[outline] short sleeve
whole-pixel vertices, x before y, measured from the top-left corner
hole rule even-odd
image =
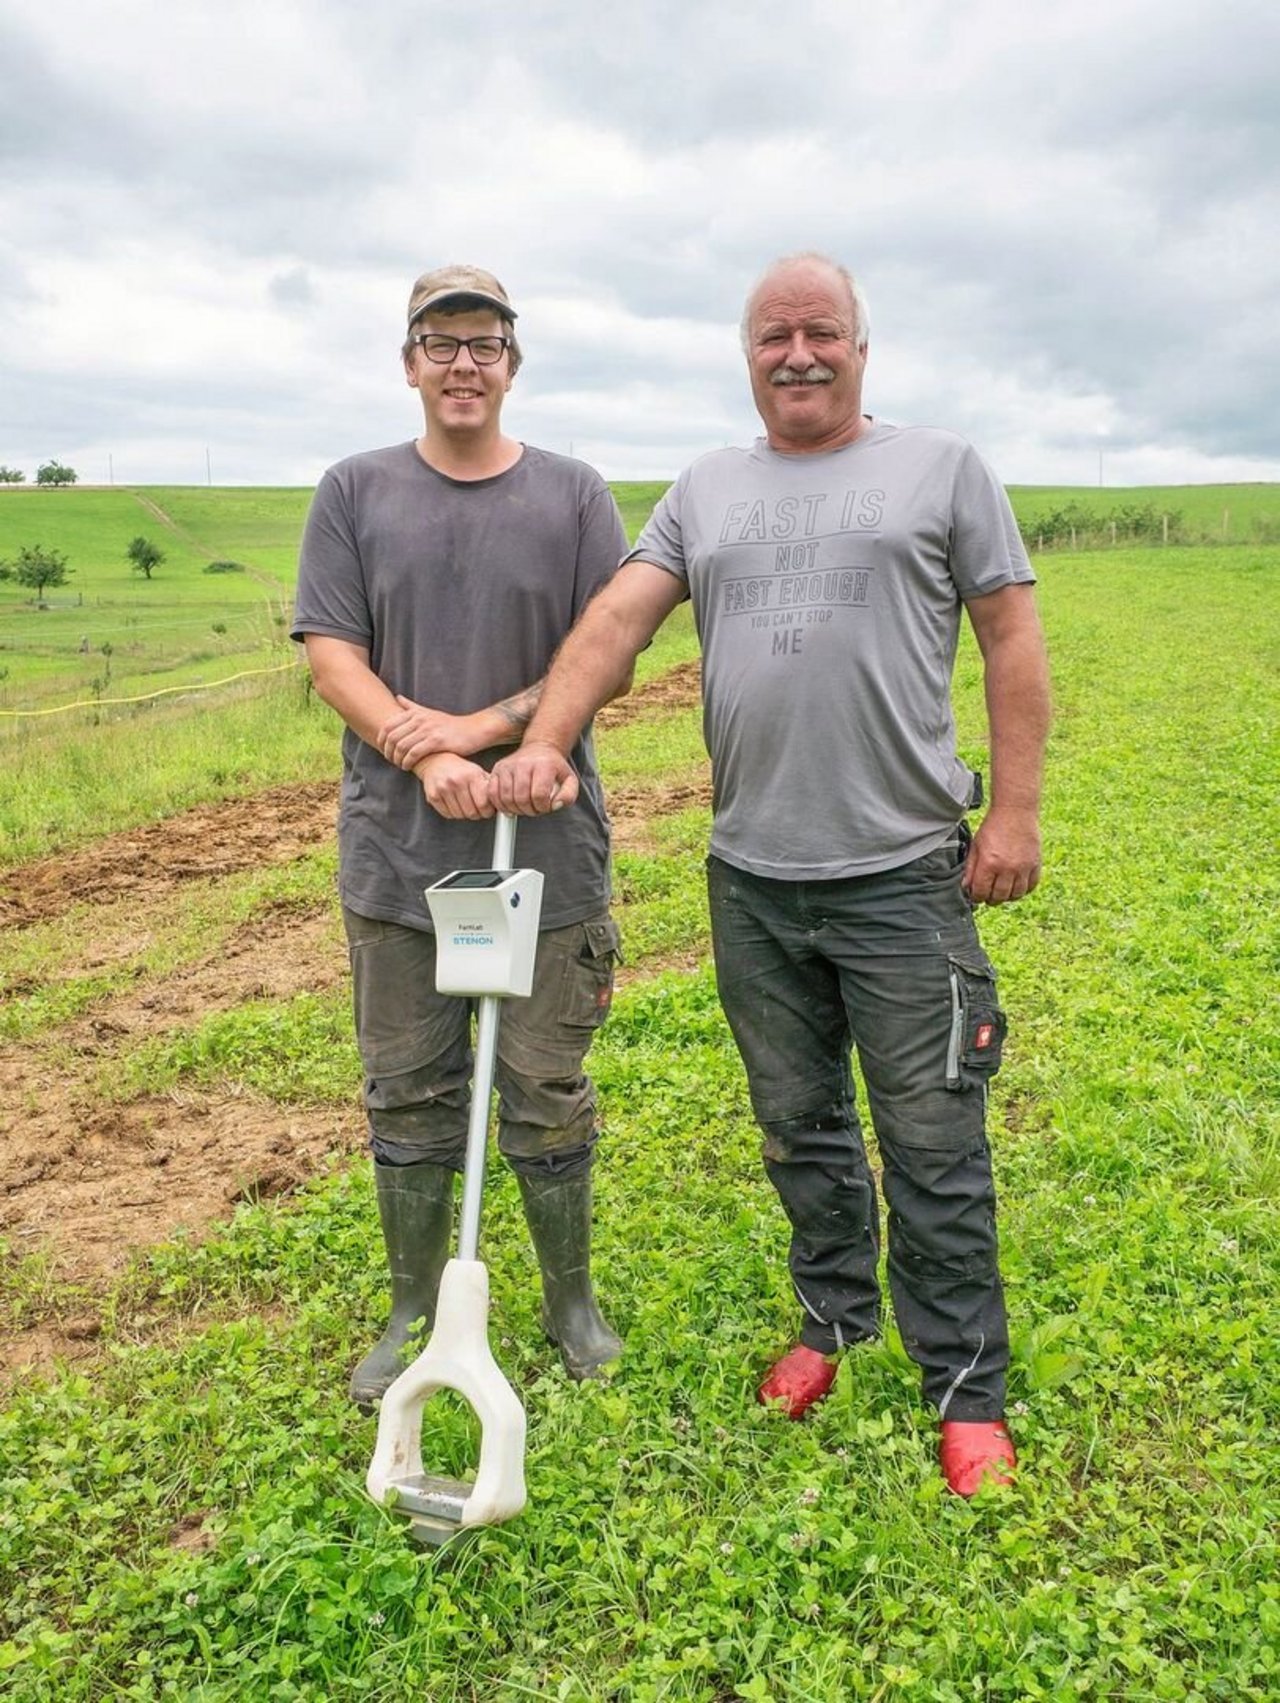
[[[656,505],[640,534],[635,546],[626,557],[626,561],[643,560],[663,568],[688,588],[688,575],[683,536],[682,509],[687,492],[688,476],[687,471],[681,474]]]
[[[618,506],[608,486],[601,481],[582,501],[575,585],[574,614],[575,619],[589,601],[614,575],[627,549],[627,540]]]
[[[291,635],[296,641],[309,633],[340,637],[367,646],[373,642],[373,629],[351,509],[350,494],[337,468],[331,468],[317,485],[304,530]]]
[[[981,596],[1011,584],[1036,582],[1007,494],[990,467],[972,446],[965,445],[956,465],[953,488],[950,560],[952,577],[962,598]]]

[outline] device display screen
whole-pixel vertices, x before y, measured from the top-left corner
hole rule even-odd
[[[504,872],[494,871],[464,871],[453,874],[438,885],[443,889],[484,889],[498,887],[505,878]]]

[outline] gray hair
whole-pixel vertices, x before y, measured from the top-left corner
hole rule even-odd
[[[775,259],[760,274],[747,297],[740,324],[740,340],[745,354],[750,350],[751,319],[753,304],[763,285],[778,271],[804,263],[818,264],[830,270],[841,280],[848,292],[852,311],[854,342],[859,349],[865,348],[868,341],[870,324],[868,303],[861,287],[851,272],[829,256],[817,251],[803,251]]]

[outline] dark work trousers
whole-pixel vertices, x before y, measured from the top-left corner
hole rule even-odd
[[[364,1097],[373,1155],[381,1165],[444,1164],[460,1171],[464,1166],[473,1061],[471,1036],[473,1001],[439,993],[435,986],[435,937],[429,932],[362,916],[343,908],[352,969],[357,1038],[365,1074]],[[504,1001],[498,1032],[495,1074],[499,1100],[498,1147],[515,1170],[532,1175],[568,1175],[588,1169],[597,1137],[595,1091],[583,1068],[586,1054],[609,1009],[619,948],[618,926],[606,912],[585,921],[539,933],[531,997]]]
[[[719,994],[747,1072],[754,1111],[764,1133],[764,1163],[791,1223],[790,1272],[805,1315],[800,1339],[823,1354],[878,1333],[878,1202],[854,1101],[849,1053],[856,1047],[880,1154],[888,1210],[888,1277],[897,1323],[906,1349],[922,1370],[924,1395],[947,1419],[990,1420],[1003,1416],[1009,1339],[997,1259],[994,1188],[984,1122],[987,1082],[998,1066],[1006,1022],[997,1004],[994,971],[979,943],[970,906],[959,885],[969,836],[963,826],[946,844],[895,870],[834,881],[783,881],[750,875],[713,857],[708,860],[710,906]]]

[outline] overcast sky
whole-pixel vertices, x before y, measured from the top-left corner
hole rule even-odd
[[[70,461],[84,482],[309,484],[344,454],[413,437],[422,422],[397,362],[409,284],[424,267],[464,259],[495,270],[518,308],[525,359],[504,418],[515,436],[588,459],[610,478],[668,477],[703,450],[757,436],[736,334],[742,298],[767,260],[800,249],[825,249],[857,272],[871,305],[868,412],[953,429],[973,440],[1007,482],[1118,484],[1280,478],[1280,5],[1264,0],[579,0],[465,6],[376,0],[60,0],[56,6],[0,1],[0,464]]]

